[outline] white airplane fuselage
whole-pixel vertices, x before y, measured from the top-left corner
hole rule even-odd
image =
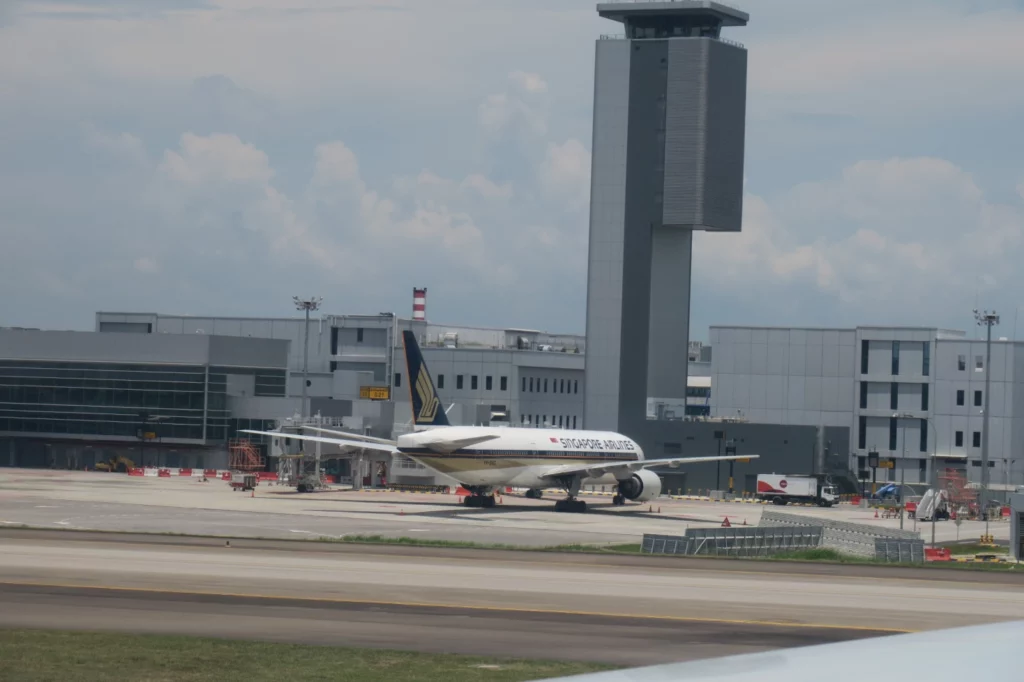
[[[451,426],[431,428],[398,436],[397,448],[400,453],[425,466],[468,486],[509,486],[540,488],[551,485],[551,479],[543,476],[553,468],[566,465],[603,464],[644,460],[643,450],[631,439],[615,432],[505,427],[472,427]],[[439,436],[442,431],[445,439],[456,440],[495,435],[494,439],[460,448],[452,452],[437,452],[426,445]],[[589,484],[612,484],[617,481],[611,474],[583,479]]]

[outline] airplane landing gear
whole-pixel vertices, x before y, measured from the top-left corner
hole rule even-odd
[[[622,494],[617,494],[613,496],[612,502],[614,506],[623,506],[625,503],[625,498]]]
[[[582,513],[586,511],[586,503],[585,501],[572,498],[562,500],[558,500],[555,505],[555,510],[559,512]]]
[[[472,494],[466,497],[464,501],[464,506],[475,508],[493,508],[495,505],[495,498],[493,494],[488,491],[486,495],[479,490],[470,489]]]
[[[543,496],[543,490],[539,489],[528,489],[525,494],[525,497],[529,499],[541,499]]]

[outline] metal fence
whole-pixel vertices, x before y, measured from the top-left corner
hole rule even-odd
[[[713,528],[687,529],[685,536],[643,535],[642,553],[699,556],[735,556],[742,557],[765,556],[782,552],[818,547],[822,539],[822,527],[749,527],[745,528]]]
[[[898,540],[878,538],[875,541],[875,558],[882,561],[898,563],[925,562],[924,540]]]
[[[846,522],[774,511],[765,509],[758,527],[795,527],[800,528],[823,527],[821,547],[834,549],[842,553],[871,558],[876,556],[876,539],[906,541],[910,542],[922,540],[919,532],[880,528],[876,526]]]

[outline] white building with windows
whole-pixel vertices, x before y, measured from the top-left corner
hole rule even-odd
[[[711,410],[714,417],[743,417],[752,422],[797,425],[847,426],[850,430],[851,470],[864,478],[869,450],[897,461],[895,469],[878,471],[878,480],[928,482],[934,466],[964,470],[971,480],[980,481],[983,410],[990,409],[989,482],[998,485],[1024,485],[1024,344],[993,340],[991,367],[985,367],[985,341],[968,338],[965,332],[928,328],[862,327],[847,329],[722,327],[709,330],[713,349]],[[985,373],[990,372],[990,396],[984,395]]]

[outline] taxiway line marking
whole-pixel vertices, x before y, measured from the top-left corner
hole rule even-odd
[[[813,623],[790,623],[770,620],[703,618],[679,616],[647,615],[554,609],[448,604],[437,603],[347,599],[221,592],[156,589],[140,587],[81,585],[62,583],[0,581],[0,586],[37,587],[160,594],[183,596],[215,596],[233,598],[291,601],[416,608],[457,609],[499,613],[523,613],[645,620],[674,622],[709,623],[732,625],[750,625],[768,627],[775,627],[831,629],[899,634],[913,633],[915,630],[865,626]]]

